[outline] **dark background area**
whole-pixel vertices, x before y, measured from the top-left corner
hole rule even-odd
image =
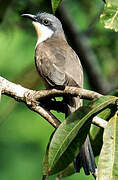
[[[87,1],[85,0],[63,0],[63,2],[56,14],[61,20],[69,42],[78,54],[84,68],[84,76],[85,78],[84,87],[104,94],[111,92],[117,86],[118,82],[117,71],[118,73],[117,56],[118,48],[117,33],[104,29],[103,25],[100,22],[100,15],[103,10],[104,4],[102,0]],[[3,96],[0,105],[0,179],[3,180],[33,180],[41,179],[42,171],[42,162],[45,149],[51,133],[54,129],[45,120],[35,113],[29,110],[23,103],[19,103],[8,97]],[[36,89],[44,89],[44,86],[40,80],[36,72],[34,62],[34,52],[36,41],[36,35],[33,27],[31,21],[21,18],[21,13],[30,13],[35,14],[40,11],[52,12],[51,7],[51,2],[46,0],[0,0],[0,75],[9,80],[20,84],[27,88]],[[93,176],[86,177],[83,172],[80,174],[76,174],[65,179],[71,180],[84,179],[92,180]],[[55,112],[61,121],[64,119],[64,115]],[[51,180],[55,179],[55,177],[50,177],[47,179]]]

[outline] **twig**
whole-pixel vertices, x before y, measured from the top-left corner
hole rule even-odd
[[[58,90],[54,89],[50,90],[42,90],[38,91],[32,90],[25,88],[20,85],[13,83],[0,76],[0,86],[1,94],[4,94],[13,98],[18,101],[21,101],[25,103],[28,107],[29,108],[35,112],[36,112],[46,119],[54,128],[56,128],[60,125],[60,121],[47,109],[43,107],[42,106],[41,101],[49,97],[51,98],[54,97],[64,96],[68,94],[76,97],[77,96],[78,96],[83,99],[83,98],[93,100],[91,99],[95,99],[101,97],[102,95],[93,91],[87,90],[81,88],[71,87],[67,87],[63,90]],[[93,122],[94,124],[104,128],[105,126],[104,120],[101,119],[101,122],[97,117],[93,119]]]
[[[104,120],[103,119],[96,116],[95,116],[92,121],[92,123],[99,127],[105,128],[108,122]]]
[[[29,108],[35,112],[37,112],[39,114],[51,124],[54,128],[58,128],[61,122],[51,113],[45,109],[40,106],[37,105],[33,105]]]

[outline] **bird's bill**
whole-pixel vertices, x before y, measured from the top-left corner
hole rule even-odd
[[[28,14],[23,14],[20,16],[28,18],[34,21],[37,21],[37,16],[36,15]]]
[[[33,24],[36,30],[37,34],[37,35],[38,41],[42,35],[40,25],[37,21],[37,16],[36,15],[28,14],[23,14],[20,16],[31,19],[33,22]]]

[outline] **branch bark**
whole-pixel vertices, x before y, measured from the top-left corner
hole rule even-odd
[[[4,94],[13,98],[17,101],[20,101],[25,103],[30,109],[39,114],[44,118],[55,128],[57,128],[60,124],[61,123],[46,107],[42,107],[42,103],[41,105],[42,100],[46,99],[47,98],[60,97],[70,94],[68,95],[76,96],[74,97],[78,96],[83,99],[88,99],[90,100],[98,98],[102,96],[102,95],[93,91],[87,90],[81,88],[71,87],[67,87],[63,90],[58,90],[54,89],[50,90],[42,90],[38,91],[32,90],[25,88],[18,84],[13,83],[0,76],[0,90],[1,94]],[[103,128],[105,127],[103,120],[100,121],[97,117],[93,119],[93,122],[94,124]]]
[[[0,76],[0,84],[1,94],[4,94],[13,98],[17,101],[20,101],[25,103],[28,107],[30,109],[41,115],[43,117],[55,128],[56,128],[60,125],[60,121],[52,114],[46,110],[47,109],[41,107],[39,103],[40,102],[33,102],[29,95],[34,94],[37,92],[26,88],[25,88],[18,84],[13,83]]]
[[[99,127],[105,128],[108,122],[104,120],[103,119],[96,116],[95,116],[92,121],[93,124]]]

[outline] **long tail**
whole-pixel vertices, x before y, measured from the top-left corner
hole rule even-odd
[[[89,137],[88,135],[85,141],[85,142],[81,148],[80,152],[76,158],[74,162],[76,172],[80,172],[80,169],[82,166],[86,175],[90,175],[91,172],[92,174],[95,178],[96,180],[97,167],[95,161],[93,152],[90,141]]]
[[[95,178],[96,179],[97,166],[96,165],[94,156],[90,141],[88,134],[87,137],[85,141],[85,142],[81,148],[80,152],[74,161],[74,164],[76,172],[80,172],[81,167],[83,167],[84,171],[86,175],[90,175],[91,172],[92,174]],[[68,107],[68,112],[66,112],[66,116],[68,115],[77,109],[82,106],[82,101],[78,98],[74,98],[70,97],[67,101],[67,99],[64,100],[69,104]]]

